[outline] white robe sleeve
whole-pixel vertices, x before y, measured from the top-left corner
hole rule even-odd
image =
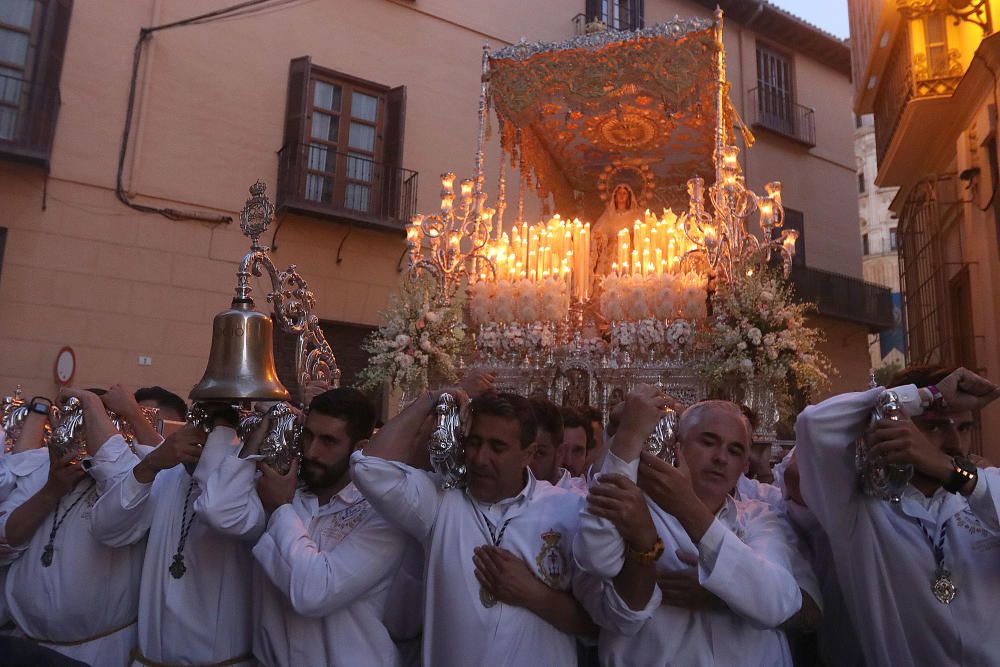
[[[855,464],[855,443],[864,433],[882,389],[876,388],[863,392],[842,394],[806,408],[796,419],[796,455],[801,477],[801,491],[806,504],[818,521],[834,540],[846,535],[856,520],[861,492],[858,486]]]
[[[23,478],[19,479],[15,487],[5,500],[0,505],[0,566],[8,565],[17,559],[30,546],[31,540],[26,540],[21,544],[16,546],[9,543],[6,536],[6,525],[12,513],[41,489],[44,485],[48,476],[48,458],[45,466],[39,467]],[[44,528],[44,522],[40,529]]]
[[[153,511],[150,495],[153,483],[144,484],[135,479],[133,469],[118,478],[98,500],[91,511],[91,532],[97,540],[114,549],[136,543],[145,537],[151,524]]]
[[[975,489],[968,497],[970,507],[977,517],[995,532],[1000,532],[1000,467],[978,468],[978,478]]]
[[[365,455],[359,450],[351,455],[351,467],[352,481],[380,515],[394,525],[422,542],[429,536],[437,517],[443,494],[437,481],[428,473],[401,463]]]
[[[116,480],[130,471],[139,460],[129,447],[122,435],[116,434],[111,437],[100,447],[95,455],[86,459],[88,473],[96,482],[96,487],[99,495],[106,493]]]
[[[791,571],[791,550],[795,548],[787,539],[787,535],[781,525],[781,517],[762,503],[753,503],[752,514],[746,525],[746,534],[742,540],[716,518],[700,542],[698,574],[700,584],[724,601],[731,610],[763,628],[776,628],[798,611],[802,604],[801,591]]]
[[[612,581],[608,579],[602,579],[590,573],[581,572],[578,576],[574,577],[573,590],[574,595],[597,625],[614,633],[626,636],[634,636],[653,615],[662,603],[662,594],[658,585],[654,587],[653,594],[643,609],[633,610],[618,594]]]
[[[390,579],[398,568],[405,548],[405,536],[373,511],[339,543],[328,551],[321,551],[291,504],[285,504],[272,514],[266,531],[253,550],[254,557],[272,582],[287,597],[295,611],[303,616],[322,617],[348,606],[381,582]]]
[[[624,542],[616,528],[609,520],[597,517],[591,514],[585,508],[581,513],[580,527],[575,540],[573,550],[578,564],[583,571],[590,573],[601,579],[612,579],[619,574],[624,564],[625,552]],[[604,459],[600,474],[616,473],[624,476],[634,482],[637,478],[639,458],[627,463],[612,452],[608,452]],[[599,481],[599,475],[595,475],[595,480]]]
[[[226,456],[208,478],[194,504],[194,511],[219,533],[256,542],[266,528],[267,516],[256,492],[256,464],[254,460],[240,458],[236,456]]]

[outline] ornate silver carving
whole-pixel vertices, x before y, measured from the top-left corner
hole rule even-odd
[[[912,478],[914,470],[912,464],[887,464],[868,457],[868,445],[863,436],[856,442],[856,465],[863,491],[868,495],[895,503],[899,503],[903,491]],[[903,409],[896,393],[887,389],[879,396],[878,403],[872,411],[870,422],[874,423],[883,419],[897,421],[903,418]]]
[[[57,422],[49,439],[49,448],[58,460],[70,453],[74,453],[73,461],[78,462],[85,454],[85,435],[83,405],[76,397],[67,397],[58,408]]]
[[[250,411],[244,414],[240,422],[238,431],[242,440],[247,440],[266,418],[271,419],[271,425],[260,448],[260,453],[268,464],[283,476],[289,471],[292,461],[301,457],[301,440],[303,427],[298,414],[284,402],[276,404],[265,413]]]
[[[679,417],[676,411],[667,408],[647,439],[645,445],[645,449],[672,465],[676,465],[677,428],[679,423]]]
[[[437,422],[428,442],[428,447],[432,469],[442,477],[442,488],[452,488],[465,486],[466,468],[463,462],[464,455],[463,448],[464,426],[462,422],[459,405],[455,398],[450,393],[442,393],[434,408]]]

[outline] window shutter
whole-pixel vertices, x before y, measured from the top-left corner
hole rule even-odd
[[[632,0],[631,5],[631,22],[630,29],[637,30],[644,28],[644,0]]]
[[[32,148],[50,155],[59,105],[59,86],[73,2],[72,0],[53,0],[46,8],[39,41],[39,51],[32,78],[36,85],[32,86],[27,120],[29,127],[24,130]]]
[[[311,61],[307,55],[290,61],[284,127],[283,144],[279,154],[278,186],[276,196],[278,206],[282,205],[286,201],[299,198],[304,184],[301,167],[305,158],[305,150],[300,146],[306,142],[308,101]]]
[[[601,15],[600,0],[586,0],[585,5],[586,22],[589,23],[593,22],[599,19]]]
[[[401,194],[403,187],[402,177],[406,91],[404,85],[390,90],[386,97],[386,121],[383,145],[384,151],[382,206],[381,210],[390,218],[398,219],[408,212],[401,210]]]
[[[308,97],[311,62],[308,56],[292,59],[290,64],[285,117],[284,136],[285,145],[305,143],[306,111],[308,107]]]

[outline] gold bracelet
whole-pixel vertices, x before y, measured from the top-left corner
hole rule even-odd
[[[665,547],[662,539],[658,537],[651,548],[645,551],[640,551],[635,549],[627,542],[625,542],[625,557],[630,560],[642,565],[646,565],[655,564],[665,551]]]

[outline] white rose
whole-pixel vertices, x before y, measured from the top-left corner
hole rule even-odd
[[[751,360],[747,359],[743,359],[739,365],[742,370],[749,373],[753,371],[753,364]]]
[[[405,347],[409,344],[411,339],[408,335],[402,334],[398,334],[395,339],[395,346],[400,349]]]
[[[743,351],[747,349],[747,344],[742,341],[737,344],[737,349],[741,351]]]

